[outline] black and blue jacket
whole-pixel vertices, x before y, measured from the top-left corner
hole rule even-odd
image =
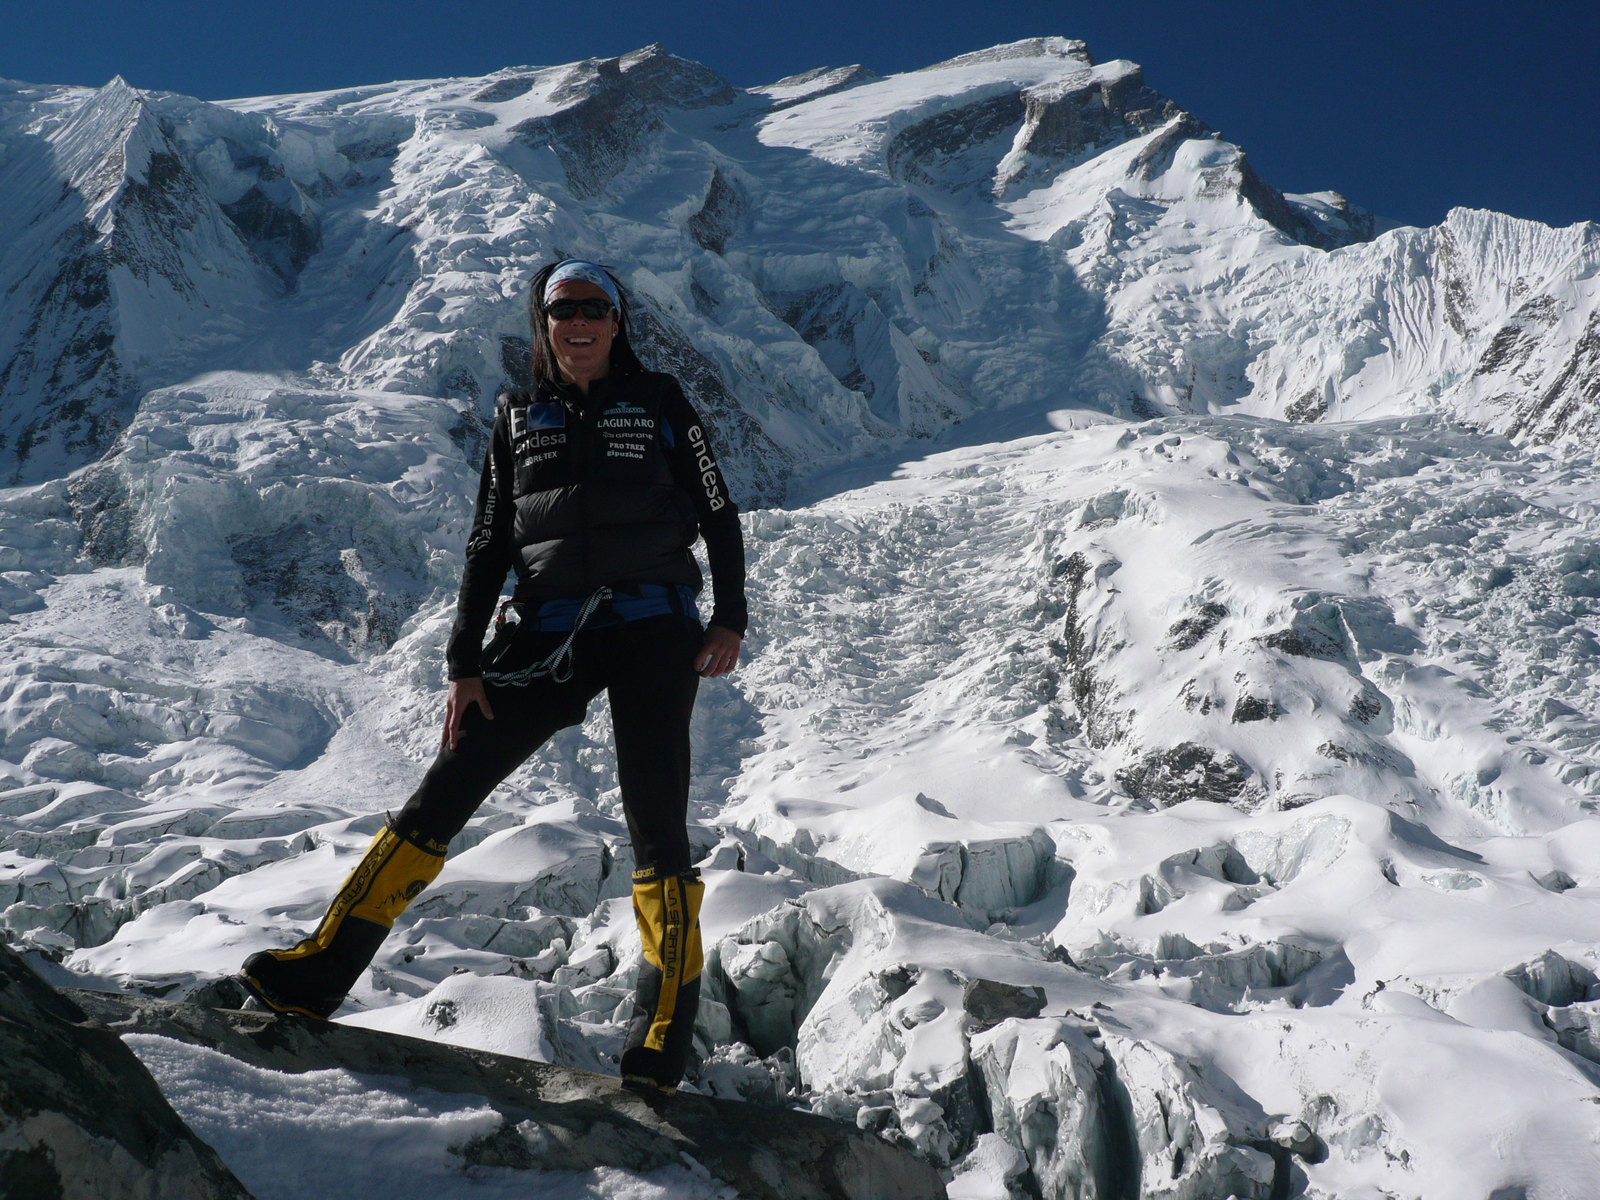
[[[482,640],[510,569],[518,576],[512,600],[536,611],[541,605],[560,610],[603,587],[626,592],[698,594],[703,581],[690,548],[703,535],[712,577],[714,606],[709,622],[743,635],[747,625],[743,547],[738,515],[702,424],[672,375],[636,370],[591,382],[587,398],[575,387],[545,383],[533,391],[514,391],[501,397],[484,466],[447,661],[451,679],[479,676]]]

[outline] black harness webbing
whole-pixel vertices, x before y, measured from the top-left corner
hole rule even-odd
[[[503,686],[523,686],[538,678],[547,676],[557,683],[566,683],[573,675],[573,643],[577,635],[600,608],[612,600],[612,589],[604,585],[589,596],[580,610],[568,635],[562,644],[543,661],[514,672],[484,672],[483,680]]]

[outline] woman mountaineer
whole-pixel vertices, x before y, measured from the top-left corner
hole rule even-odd
[[[448,844],[494,787],[560,729],[583,722],[589,702],[604,689],[610,702],[621,796],[634,852],[633,905],[645,953],[621,1069],[625,1079],[671,1091],[686,1068],[696,1015],[702,958],[698,915],[704,887],[692,865],[687,829],[691,711],[699,679],[733,671],[746,625],[743,546],[737,514],[703,426],[673,376],[645,370],[629,344],[627,298],[612,274],[594,262],[568,260],[546,266],[534,278],[530,298],[534,386],[501,397],[483,470],[447,660],[450,683],[440,751],[414,794],[372,842],[312,936],[290,949],[261,951],[245,961],[240,976],[245,988],[270,1009],[327,1017],[339,1006],[404,908],[439,874]],[[690,547],[704,536],[716,603],[703,631],[694,602],[702,581]],[[509,568],[518,578],[489,647],[481,644]]]

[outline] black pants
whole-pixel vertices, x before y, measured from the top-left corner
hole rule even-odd
[[[589,702],[604,689],[611,707],[621,795],[637,866],[656,868],[662,875],[683,872],[692,865],[686,825],[690,771],[690,718],[699,680],[692,663],[704,636],[698,622],[687,616],[665,615],[583,630],[574,641],[573,674],[562,684],[543,676],[524,686],[484,685],[495,719],[487,721],[475,705],[467,711],[455,749],[443,748],[396,820],[401,830],[414,830],[444,844],[460,831],[492,789],[537,751],[557,730],[583,722]],[[520,636],[507,657],[507,670],[542,660],[565,640],[565,632],[529,632]]]

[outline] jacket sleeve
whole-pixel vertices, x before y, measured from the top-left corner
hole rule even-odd
[[[747,628],[748,614],[745,593],[745,556],[738,511],[714,455],[706,429],[679,386],[674,383],[664,399],[663,416],[670,430],[667,453],[675,481],[693,503],[706,548],[713,589],[713,609],[708,622],[744,636]]]
[[[492,438],[484,460],[474,517],[465,553],[465,563],[456,614],[446,651],[449,680],[476,677],[481,674],[480,656],[485,633],[512,563],[511,537],[514,513],[512,492],[513,464],[506,422],[506,408],[502,405],[497,413]]]

